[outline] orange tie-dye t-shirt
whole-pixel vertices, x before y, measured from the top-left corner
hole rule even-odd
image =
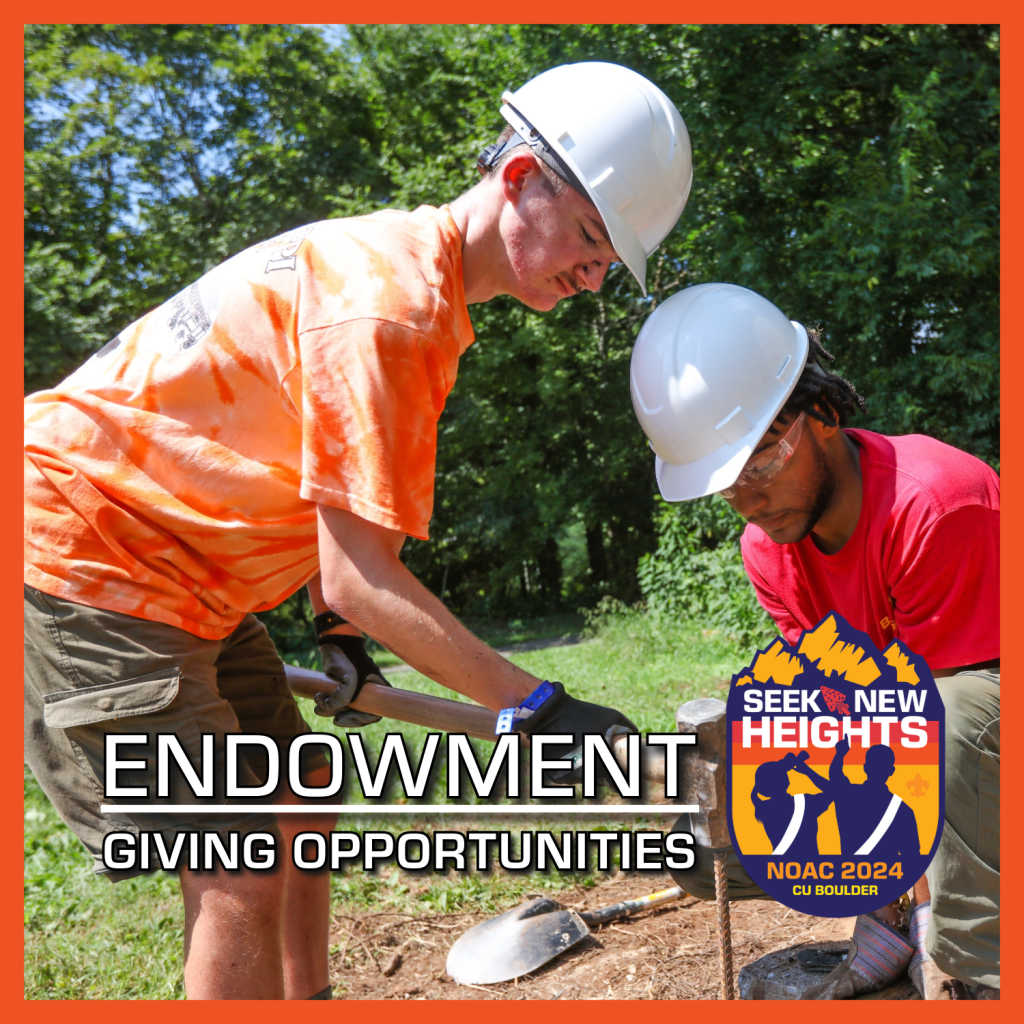
[[[461,238],[448,209],[423,207],[412,213],[387,211],[360,218],[317,222],[251,248],[222,264],[122,332],[57,387],[26,399],[26,583],[54,596],[179,627],[209,640],[227,637],[246,612],[273,608],[318,571],[316,503],[343,508],[384,527],[425,539],[432,511],[437,422],[456,377],[458,359],[474,338],[463,291]]]

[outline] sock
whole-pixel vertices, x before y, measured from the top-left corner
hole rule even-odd
[[[856,944],[857,952],[850,962],[850,969],[867,981],[881,988],[891,984],[904,972],[914,952],[914,948],[897,929],[883,922],[870,913],[857,918],[853,939]]]
[[[325,989],[307,998],[317,1000],[329,1000],[333,999],[333,987],[329,984]]]
[[[930,900],[915,906],[910,916],[909,929],[909,939],[914,951],[909,967],[913,968],[919,966],[926,961],[932,961],[930,955],[926,952],[925,943],[931,915]]]

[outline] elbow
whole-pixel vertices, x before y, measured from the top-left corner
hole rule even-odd
[[[329,580],[325,577],[322,582],[322,590],[324,601],[329,608],[354,625],[359,626],[365,606],[364,591],[365,582],[357,576],[353,579],[334,577]]]

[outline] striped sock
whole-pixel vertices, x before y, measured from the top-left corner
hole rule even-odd
[[[850,964],[850,969],[867,981],[881,988],[893,982],[904,972],[914,952],[914,948],[897,929],[883,922],[872,914],[858,916],[853,936],[857,951]]]
[[[909,925],[909,939],[914,951],[910,964],[912,968],[932,959],[926,951],[925,942],[931,917],[930,900],[915,906],[911,914]]]

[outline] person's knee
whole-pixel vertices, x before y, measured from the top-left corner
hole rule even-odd
[[[186,870],[180,873],[183,896],[197,914],[214,915],[223,920],[256,928],[278,924],[283,911],[285,884],[285,873],[279,869],[268,871],[220,871],[199,873]]]
[[[200,911],[202,915],[211,915],[230,926],[234,931],[247,931],[255,934],[278,928],[282,917],[282,901],[279,894],[262,889],[241,893],[235,890],[207,889],[202,895]]]
[[[328,764],[322,764],[305,771],[302,776],[302,782],[305,787],[326,787],[330,784],[332,777],[332,767]]]
[[[948,762],[951,753],[969,748],[975,750],[993,747],[998,752],[1000,705],[1000,686],[988,673],[965,673],[936,680],[945,711],[945,736]]]

